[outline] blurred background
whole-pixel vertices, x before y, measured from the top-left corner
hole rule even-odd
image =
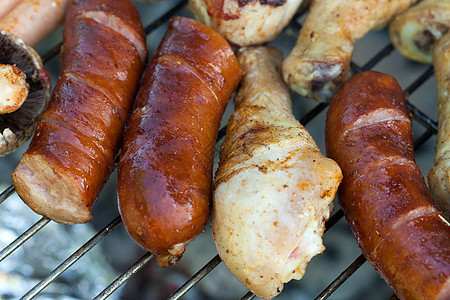
[[[116,172],[113,172],[93,209],[94,221],[81,225],[63,225],[52,222],[47,224],[10,255],[0,262],[0,299],[17,299],[31,289],[118,216],[116,190]],[[120,223],[111,232],[38,294],[35,299],[92,299],[146,253],[131,240]],[[208,225],[203,233],[189,245],[180,263],[175,267],[164,269],[158,267],[154,259],[150,260],[118,290],[111,294],[110,299],[166,299],[211,260],[216,257],[217,253]],[[361,254],[343,217],[324,236],[325,252],[311,259],[303,279],[286,284],[283,293],[276,299],[313,299],[318,295]],[[371,69],[387,73],[395,77],[403,89],[407,89],[430,67],[406,60],[390,47],[389,35],[385,29],[370,33],[356,44],[353,63],[361,68],[381,52],[381,56]],[[350,278],[331,295],[329,299],[388,299],[393,295],[392,291],[366,261]],[[229,272],[220,262],[209,274],[184,295],[183,299],[239,299],[249,292]],[[16,194],[12,193],[0,206],[0,250],[4,248],[41,219],[24,204]],[[149,28],[147,44],[151,58],[167,28],[167,19],[159,21],[160,17],[180,3],[178,0],[165,0],[161,2],[136,2],[144,26]],[[436,96],[434,76],[430,75],[408,97],[409,101],[433,120],[437,120],[435,100]],[[0,193],[12,186],[11,174],[29,143],[13,153],[0,158]],[[287,54],[295,44],[298,30],[304,16],[298,16],[272,44]],[[434,135],[416,150],[416,160],[423,174],[427,174],[433,163],[435,139]],[[305,125],[324,154],[324,132],[326,108]],[[317,105],[316,101],[292,94],[294,110],[299,120]],[[35,48],[43,56],[60,43],[62,38],[60,28]],[[58,54],[44,63],[54,83],[58,75],[60,64]],[[173,10],[172,15],[193,16],[183,4],[180,9]],[[414,120],[415,137],[419,137],[427,129]],[[233,105],[231,100],[222,122],[224,126],[233,109]],[[216,144],[216,162],[220,144]],[[335,213],[339,209],[336,198]]]

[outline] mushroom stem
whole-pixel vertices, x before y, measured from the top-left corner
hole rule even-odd
[[[10,113],[16,111],[26,100],[28,95],[28,91],[25,74],[15,65],[0,64],[0,114]]]

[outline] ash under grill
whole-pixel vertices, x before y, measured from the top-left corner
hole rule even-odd
[[[329,297],[337,299],[386,299],[393,296],[393,292],[366,262],[344,220],[342,211],[337,204],[333,214],[327,223],[324,238],[325,252],[311,261],[302,280],[289,282],[278,299],[325,299]],[[117,276],[96,290],[97,294],[87,296],[98,299],[127,297],[121,294],[125,287],[124,283],[132,281],[151,264],[154,264],[154,254],[144,252],[126,237],[116,208],[115,179],[114,173],[94,207],[94,220],[91,225],[95,230],[87,240],[77,240],[79,247],[64,258],[47,274],[42,274],[23,296],[23,300],[37,297],[51,297],[47,291],[57,282],[61,286],[60,276],[76,268],[85,255],[89,255],[100,246],[106,254],[106,261],[119,270]],[[388,73],[397,79],[407,95],[408,106],[412,113],[417,163],[424,174],[433,166],[435,135],[437,131],[434,72],[431,66],[414,63],[404,59],[392,48],[386,29],[371,33],[356,44],[351,71],[375,70]],[[214,252],[212,238],[208,229],[189,245],[179,266],[146,273],[143,278],[155,279],[145,282],[148,286],[144,287],[138,283],[131,283],[132,287],[147,289],[152,285],[160,284],[158,277],[170,274],[171,286],[166,295],[152,294],[151,299],[163,298],[178,299],[254,299],[253,295],[237,282],[226,282],[234,280],[223,265],[218,255]],[[169,19],[175,15],[192,16],[186,7],[186,0],[178,1],[166,0],[165,2],[143,3],[136,2],[146,29],[150,56],[154,53],[165,30]],[[324,154],[324,137],[325,115],[328,105],[293,94],[294,111],[300,121],[310,133]],[[74,231],[84,225],[61,225],[35,215],[35,222],[19,236],[15,236],[0,252],[0,277],[9,274],[1,267],[32,240],[44,238],[38,235],[43,228],[53,225]],[[0,179],[0,206],[9,201],[19,201],[11,184],[10,174],[28,145],[14,154],[0,159],[0,165],[4,173]],[[286,54],[293,47],[304,16],[299,14],[277,39],[271,43]],[[58,55],[61,43],[57,41],[51,48],[40,45],[38,49],[48,70],[56,76],[59,69]],[[217,151],[226,131],[225,123],[234,108],[230,105],[224,117],[216,146]],[[44,249],[35,249],[44,260],[47,254]],[[51,39],[57,40],[60,35],[57,31]],[[133,249],[126,252],[121,251],[125,246]],[[71,295],[71,299],[84,297],[79,295]],[[55,237],[64,241],[66,235]],[[226,293],[222,287],[234,290]],[[5,299],[15,297],[0,294]],[[174,275],[172,269],[182,270]],[[62,282],[69,287],[73,282]],[[362,290],[367,291],[365,295],[360,294]],[[29,218],[20,215],[15,218]],[[211,249],[205,252],[202,248]],[[117,238],[112,237],[117,232]],[[204,247],[205,241],[209,246]],[[119,264],[115,259],[120,258]],[[112,207],[105,210],[105,206]]]

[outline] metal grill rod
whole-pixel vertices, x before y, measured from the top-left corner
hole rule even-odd
[[[179,10],[180,10],[186,5],[188,1],[186,0],[182,0],[178,3],[172,8],[152,23],[144,28],[147,35],[149,34],[167,21]]]
[[[119,224],[121,224],[121,220],[120,217],[116,217],[116,218],[100,231],[62,263],[50,273],[47,277],[42,280],[37,284],[22,297],[22,299],[31,299],[33,298],[53,281],[68,268],[81,258],[85,254],[94,246],[98,243],[107,235],[115,229],[116,229]]]
[[[43,217],[38,221],[22,234],[15,240],[3,249],[0,253],[0,262],[8,256],[18,248],[46,225],[50,222],[50,220],[44,217]]]
[[[15,187],[12,185],[10,186],[0,194],[0,204],[4,202],[7,198],[13,194],[15,190]]]
[[[366,260],[362,253],[361,255],[356,258],[354,262],[335,279],[324,291],[315,298],[317,300],[322,300],[327,298],[339,287],[355,272],[366,262]]]
[[[134,264],[125,272],[121,275],[98,295],[93,299],[96,300],[105,299],[108,297],[121,286],[132,276],[138,271],[152,259],[156,256],[156,255],[150,252],[148,252],[144,255]]]
[[[186,293],[196,284],[203,278],[218,265],[221,263],[221,259],[220,259],[219,255],[217,255],[212,259],[201,269],[184,284],[174,293],[167,299],[174,300],[180,299],[185,293]]]
[[[254,298],[255,296],[253,293],[249,292],[240,299],[242,300],[250,300]]]

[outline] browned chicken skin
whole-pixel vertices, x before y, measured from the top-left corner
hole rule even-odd
[[[194,14],[198,20],[216,30],[228,40],[232,44],[238,46],[245,46],[256,45],[271,41],[279,35],[282,30],[286,27],[304,0],[270,0],[266,1],[260,0],[255,1],[239,0],[190,0],[189,5]]]
[[[343,1],[339,0],[314,0],[310,6],[309,12],[300,32],[296,45],[284,61],[282,66],[283,78],[290,88],[301,95],[314,97],[318,101],[330,101],[333,94],[340,84],[347,80],[350,61],[353,51],[354,43],[373,29],[388,22],[395,14],[402,12],[418,0],[372,0],[368,1],[358,0]]]
[[[450,218],[450,33],[446,33],[434,46],[433,55],[433,62],[437,87],[438,128],[435,159],[434,161],[435,165],[430,171],[428,175],[428,182],[434,199],[439,208],[443,210],[449,220]]]
[[[242,48],[238,55],[238,60],[245,74],[235,101],[235,111],[228,121],[227,135],[221,149],[219,166],[214,182],[213,208],[211,218],[212,231],[220,256],[233,275],[255,294],[266,299],[273,298],[281,292],[284,283],[294,279],[300,279],[304,275],[307,264],[311,258],[324,250],[321,237],[324,231],[324,223],[329,217],[333,208],[333,200],[342,176],[340,169],[334,161],[323,156],[312,138],[306,130],[294,117],[288,86],[284,84],[278,70],[282,60],[282,54],[277,49],[266,47]]]
[[[389,32],[393,46],[404,56],[409,59],[424,63],[432,63],[433,45],[442,36],[450,30],[450,0],[422,0],[416,5],[410,8],[404,12],[396,16],[389,25]]]

